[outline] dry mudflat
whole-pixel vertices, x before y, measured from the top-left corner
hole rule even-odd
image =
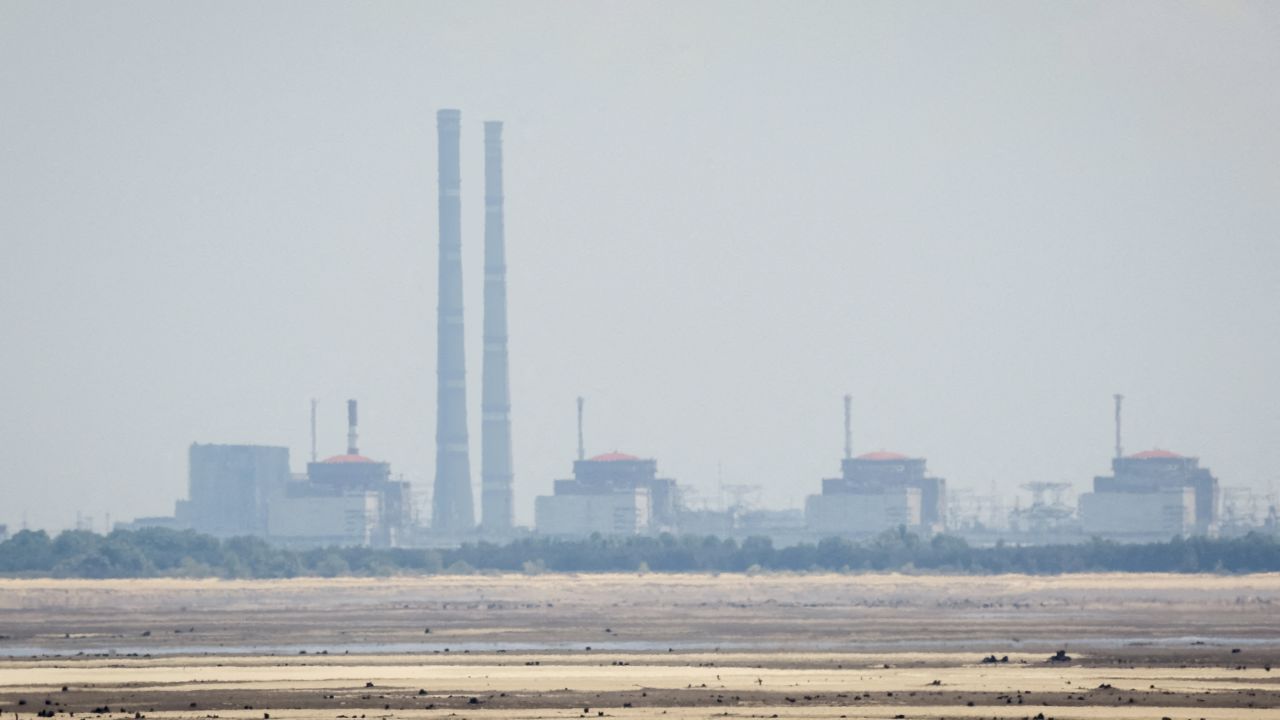
[[[548,575],[256,581],[180,580],[0,580],[0,712],[24,720],[40,713],[57,717],[278,719],[663,717],[670,718],[1280,718],[1280,575],[1210,576],[1116,574],[968,577],[885,575]]]

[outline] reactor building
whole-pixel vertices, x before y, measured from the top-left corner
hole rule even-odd
[[[268,537],[274,542],[285,545],[303,547],[338,545],[393,547],[401,544],[412,522],[410,483],[392,480],[390,464],[365,457],[358,449],[357,404],[355,400],[348,400],[348,439],[346,453],[308,463],[305,476],[289,481],[269,503]]]
[[[674,530],[676,521],[676,480],[657,477],[657,461],[617,452],[610,452],[574,462],[573,479],[554,480],[554,495],[537,497],[535,503],[535,521],[537,533],[560,537],[587,536],[596,533],[603,535],[634,535]]]
[[[308,464],[306,475],[292,476],[288,448],[248,445],[193,444],[189,451],[189,499],[177,501],[174,518],[147,518],[135,525],[186,528],[219,537],[258,536],[279,544],[297,547],[348,545],[387,547],[399,545],[412,522],[410,484],[392,479],[389,464],[360,455],[357,445],[357,402],[351,399],[348,403],[348,452]]]
[[[1166,541],[1172,537],[1216,534],[1218,528],[1220,496],[1219,482],[1208,469],[1200,467],[1198,458],[1188,457],[1167,450],[1155,449],[1125,456],[1122,442],[1122,395],[1116,394],[1114,400],[1115,452],[1112,462],[1113,475],[1094,477],[1093,492],[1082,494],[1079,499],[1079,512],[1082,530],[1085,534],[1129,541]]]
[[[942,531],[945,526],[946,492],[944,479],[928,476],[925,459],[884,451],[866,453],[856,457],[852,456],[851,397],[845,395],[845,456],[841,464],[841,477],[823,479],[821,494],[807,496],[805,506],[805,520],[808,532],[816,535],[853,537],[873,535],[902,526],[912,531],[929,534]]]
[[[577,398],[578,439],[577,459],[573,465],[573,478],[554,480],[554,495],[537,497],[535,501],[535,527],[539,534],[562,537],[585,537],[596,533],[607,536],[632,535],[674,531],[677,525],[677,485],[675,480],[657,477],[657,461],[615,451],[586,458],[583,439],[583,397]]]
[[[1155,449],[1112,459],[1112,475],[1094,477],[1093,492],[1081,494],[1079,501],[1081,527],[1085,534],[1118,539],[1167,541],[1170,537],[1215,534],[1218,524],[1220,495],[1219,482],[1208,469],[1199,466],[1199,459],[1164,450]]]
[[[805,505],[806,526],[811,533],[827,536],[866,536],[903,526],[914,532],[932,533],[941,531],[945,524],[945,479],[928,476],[925,458],[915,458],[897,453],[879,451],[842,460],[841,477],[822,479],[822,494],[808,496]]]

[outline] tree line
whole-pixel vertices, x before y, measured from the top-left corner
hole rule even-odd
[[[44,531],[21,531],[0,544],[0,575],[82,578],[193,577],[269,578],[494,572],[727,572],[890,571],[973,574],[1111,572],[1280,572],[1280,539],[1257,533],[1235,538],[1177,538],[1161,543],[1127,544],[1095,539],[1081,544],[975,547],[958,537],[945,535],[923,538],[899,528],[861,543],[839,538],[776,548],[768,537],[753,537],[740,541],[707,536],[600,537],[572,540],[531,537],[500,544],[481,542],[450,549],[335,547],[308,549],[284,549],[252,536],[222,540],[190,531],[148,528],[133,531],[119,530],[103,535],[85,531],[66,531],[52,537]]]

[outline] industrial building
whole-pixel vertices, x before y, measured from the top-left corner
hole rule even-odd
[[[852,536],[873,535],[902,525],[915,532],[930,533],[941,532],[945,526],[946,503],[945,480],[927,475],[926,460],[883,450],[852,457],[851,396],[845,396],[845,456],[841,463],[841,477],[822,479],[822,494],[807,496],[805,507],[805,521],[810,534]]]
[[[1173,452],[1156,449],[1112,459],[1113,475],[1094,477],[1093,492],[1081,495],[1079,502],[1081,526],[1085,534],[1120,539],[1145,540],[1167,540],[1172,536],[1208,535],[1216,533],[1219,510],[1219,482],[1207,469],[1199,467],[1199,458],[1183,456]]]
[[[822,479],[822,494],[808,496],[805,507],[806,523],[811,533],[846,536],[873,535],[902,525],[915,532],[931,533],[941,531],[945,518],[945,480],[927,476],[926,460],[892,452],[873,452],[842,460],[842,477]]]
[[[1199,467],[1199,459],[1160,449],[1154,449],[1125,456],[1122,443],[1122,395],[1114,395],[1115,449],[1111,475],[1094,477],[1092,492],[1079,497],[1080,523],[1085,535],[1135,541],[1165,541],[1174,536],[1215,535],[1218,529],[1220,495],[1219,482],[1207,469]]]
[[[288,448],[245,445],[192,444],[189,454],[189,499],[177,501],[175,517],[141,518],[121,526],[131,530],[143,527],[187,528],[219,537],[256,536],[289,546],[358,545],[387,547],[401,544],[412,523],[410,484],[391,479],[390,465],[362,456],[357,447],[357,404],[348,400],[348,452],[320,461],[315,460],[313,423],[313,457],[304,476],[294,477],[291,473]]]
[[[348,400],[348,441],[346,454],[308,463],[305,477],[285,484],[280,493],[272,497],[269,506],[267,535],[275,542],[292,546],[357,545],[384,547],[400,545],[412,522],[410,483],[393,481],[389,464],[373,460],[360,454],[358,444],[356,400]]]
[[[270,498],[281,494],[290,479],[288,448],[247,445],[192,444],[189,450],[188,499],[178,501],[174,512],[177,524],[203,533],[221,537],[252,535],[267,536]]]
[[[378,545],[375,532],[381,511],[378,493],[370,491],[347,491],[326,495],[313,494],[305,483],[294,483],[282,497],[273,502],[269,528],[272,542],[291,547],[366,546]]]
[[[657,477],[656,459],[645,459],[616,451],[586,458],[583,430],[584,398],[577,397],[577,459],[573,466],[574,478],[554,480],[554,495],[537,497],[535,501],[535,529],[540,534],[564,537],[580,537],[598,533],[602,535],[630,535],[676,531],[679,518],[676,480]]]
[[[676,519],[676,480],[657,477],[656,461],[618,452],[612,452],[576,461],[573,466],[574,478],[554,481],[554,495],[537,497],[535,507],[536,529],[541,534],[559,536],[586,536],[596,532],[605,535],[634,535],[674,530]]]

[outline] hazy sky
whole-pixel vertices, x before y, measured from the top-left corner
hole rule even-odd
[[[766,503],[796,507],[839,469],[843,393],[854,395],[855,448],[920,454],[953,488],[1012,493],[1027,480],[1072,481],[1080,491],[1110,463],[1112,392],[1126,393],[1126,450],[1165,448],[1199,456],[1227,486],[1268,487],[1280,470],[1280,3],[951,2],[69,3],[0,1],[0,448],[0,523],[66,528],[79,512],[118,518],[168,513],[185,491],[190,442],[286,444],[296,471],[307,461],[309,397],[320,399],[322,455],[344,450],[344,399],[361,399],[361,448],[427,490],[434,467],[436,208],[435,110],[463,110],[463,203],[473,484],[478,488],[482,262],[482,120],[504,120],[513,408],[518,521],[532,522],[532,498],[569,473],[575,450],[574,396],[586,395],[588,452],[618,450],[657,458],[661,472],[712,495],[717,482],[762,484]]]

